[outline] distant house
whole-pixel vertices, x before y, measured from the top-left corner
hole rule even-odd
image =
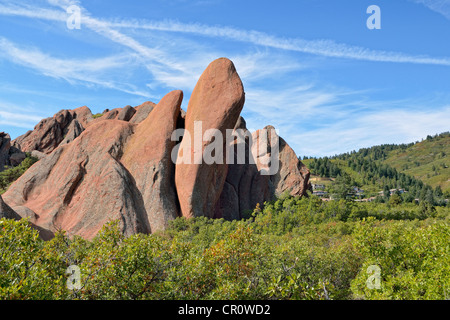
[[[390,189],[389,192],[390,192],[390,196],[391,196],[398,191],[401,194],[408,192],[403,189]],[[378,194],[382,196],[384,195],[384,191],[379,191]]]
[[[353,195],[359,198],[363,197],[364,195],[364,190],[359,188],[360,187],[352,187],[352,194],[350,195]]]
[[[313,195],[315,195],[319,197],[324,197],[328,195],[328,193],[322,190],[316,190],[318,191],[313,191]]]
[[[370,202],[375,201],[376,197],[369,197],[371,198],[358,199],[353,200],[356,202]]]
[[[406,192],[404,189],[390,189],[390,194],[391,196],[398,191],[401,195],[402,194]]]
[[[323,190],[325,189],[325,185],[321,184],[312,184],[313,191],[314,190]]]

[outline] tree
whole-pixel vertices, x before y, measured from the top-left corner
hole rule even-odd
[[[351,193],[352,189],[352,182],[351,177],[347,174],[344,173],[343,175],[338,175],[334,181],[330,186],[329,189],[329,193],[333,195],[336,199],[347,199],[348,195]]]
[[[389,201],[388,203],[392,206],[397,206],[401,204],[402,203],[402,199],[399,195],[398,193],[394,193],[389,199]]]
[[[385,185],[384,187],[383,194],[386,199],[389,199],[390,197],[390,190],[388,185]]]

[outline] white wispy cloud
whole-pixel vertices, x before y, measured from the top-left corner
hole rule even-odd
[[[433,112],[429,112],[425,106],[419,110],[386,110],[378,111],[362,114],[353,114],[349,113],[347,120],[342,120],[314,130],[309,130],[306,132],[302,132],[302,128],[298,128],[295,132],[283,132],[290,137],[290,142],[294,149],[302,155],[330,156],[336,154],[342,153],[344,151],[349,152],[360,148],[389,143],[407,143],[417,141],[430,134],[440,133],[449,130],[448,116],[450,113],[450,106],[443,106]]]
[[[415,2],[423,5],[431,10],[436,12],[440,14],[446,18],[450,20],[450,1],[448,0],[411,0]]]
[[[29,108],[25,106],[19,106],[8,101],[0,100],[0,125],[5,125],[28,129],[33,127],[43,118],[43,114],[38,114]]]
[[[132,85],[125,85],[106,80],[100,78],[99,74],[123,67],[123,66],[131,63],[133,57],[129,55],[119,55],[99,58],[85,59],[78,59],[56,58],[44,53],[36,47],[22,47],[14,43],[3,37],[0,37],[0,56],[12,62],[37,71],[43,75],[55,78],[63,79],[71,83],[81,83],[101,86],[106,88],[113,89],[135,95],[148,96],[148,92],[143,92],[139,91]]]
[[[222,38],[266,47],[329,57],[382,62],[425,64],[450,66],[450,57],[432,57],[425,55],[410,55],[405,53],[370,49],[358,46],[354,46],[336,42],[332,40],[307,40],[299,38],[284,38],[253,30],[246,30],[225,26],[212,26],[196,23],[184,23],[169,20],[159,21],[135,20],[131,19],[123,20],[118,19],[112,20],[93,18],[87,10],[82,7],[80,1],[56,0],[49,0],[51,4],[65,10],[70,4],[75,4],[83,8],[82,25],[87,27],[111,40],[127,47],[144,56],[173,69],[183,70],[184,66],[173,60],[169,60],[165,54],[160,50],[143,45],[131,37],[117,30],[121,29],[148,30],[183,33],[218,38]],[[0,14],[7,15],[20,15],[32,18],[54,20],[59,20],[63,19],[65,12],[37,7],[33,8],[29,6],[25,7],[2,5],[0,9]],[[440,1],[420,0],[425,3],[434,3],[434,5],[429,4],[430,7],[439,8]]]
[[[332,40],[307,40],[299,38],[284,38],[253,30],[245,30],[224,26],[211,26],[195,23],[183,23],[175,21],[156,21],[156,22],[140,20],[133,21],[112,21],[108,23],[111,27],[122,28],[140,29],[186,33],[217,38],[224,38],[236,41],[250,43],[255,45],[290,51],[299,52],[329,57],[361,60],[383,62],[426,64],[450,66],[450,57],[445,57],[441,58],[431,57],[424,55],[410,55],[399,52],[376,50],[339,43]]]

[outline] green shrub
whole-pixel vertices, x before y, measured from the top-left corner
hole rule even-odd
[[[288,196],[268,203],[254,211],[250,219],[236,221],[214,220],[203,217],[190,219],[178,218],[171,222],[168,229],[157,234],[147,235],[139,234],[128,237],[122,235],[117,221],[109,222],[91,242],[76,236],[70,238],[63,232],[58,233],[51,241],[45,242],[39,239],[38,234],[27,221],[0,220],[0,299],[194,299],[434,299],[449,298],[450,276],[450,207],[439,207],[437,211],[430,205],[399,204],[393,207],[385,203],[357,203],[343,200],[324,202],[314,197],[300,199]],[[367,285],[368,278],[367,267],[377,265],[381,270],[380,289],[370,289]],[[80,269],[80,287],[69,290],[67,268],[74,265]]]
[[[37,157],[33,157],[28,153],[26,157],[17,167],[6,167],[5,171],[0,172],[0,194],[4,193],[11,184],[15,181],[29,169],[32,165],[38,161]]]

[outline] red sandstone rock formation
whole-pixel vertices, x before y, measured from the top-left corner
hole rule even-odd
[[[52,117],[41,120],[38,125],[35,126],[34,130],[30,131],[14,140],[12,145],[24,152],[29,152],[36,150],[48,154],[50,153],[60,145],[63,140],[69,142],[75,138],[80,134],[92,119],[91,111],[86,106],[72,110],[62,110]],[[70,137],[69,141],[66,138],[70,132]]]
[[[186,217],[204,216],[213,217],[216,204],[222,192],[228,168],[225,162],[225,155],[223,155],[223,164],[206,164],[203,160],[202,164],[196,164],[196,159],[203,157],[209,143],[205,142],[195,151],[194,121],[201,121],[202,127],[201,136],[209,129],[218,129],[225,138],[225,129],[233,129],[238,119],[245,100],[244,88],[232,62],[224,57],[212,62],[203,73],[194,89],[189,102],[185,122],[185,129],[190,135],[190,139],[184,136],[179,149],[188,154],[183,154],[183,158],[191,163],[176,163],[175,179],[182,215]],[[225,148],[225,141],[223,141],[223,151]]]
[[[136,186],[140,193],[141,193],[151,230],[153,232],[167,228],[169,221],[175,219],[179,214],[178,203],[174,184],[175,170],[175,166],[171,159],[171,152],[176,143],[171,138],[172,133],[176,128],[177,120],[180,113],[180,107],[183,96],[182,91],[173,91],[165,96],[154,108],[147,118],[138,125],[135,132],[127,143],[122,160],[122,162],[135,179]]]
[[[58,112],[54,117],[42,120],[33,130],[15,140],[14,145],[39,156],[40,160],[12,185],[0,200],[0,216],[29,218],[46,240],[52,237],[52,232],[63,229],[70,235],[80,235],[91,240],[107,221],[119,219],[124,234],[129,235],[140,232],[147,233],[165,229],[171,220],[181,215],[186,217],[205,216],[213,218],[240,219],[247,210],[251,210],[287,190],[293,195],[302,196],[308,187],[309,172],[283,139],[274,134],[262,144],[265,148],[254,150],[264,131],[248,132],[243,118],[239,116],[244,103],[244,93],[243,86],[232,62],[224,57],[211,63],[201,76],[192,94],[186,114],[180,108],[183,95],[181,91],[170,92],[156,105],[148,101],[134,108],[130,106],[105,111],[102,116],[94,120],[91,111],[86,107]],[[207,164],[202,160],[215,140],[205,141],[195,150],[194,126],[196,121],[202,121],[201,136],[209,129],[218,129],[225,139],[219,143],[225,152],[216,156],[222,163]],[[171,158],[176,142],[170,138],[176,128],[185,128],[191,135],[185,134],[179,146],[179,160],[190,156],[191,163],[174,163]],[[225,129],[232,129],[244,131],[244,137],[227,144]],[[275,156],[279,169],[272,175],[263,174]],[[226,164],[227,147],[234,150],[234,164]],[[274,154],[273,141],[280,146],[279,154]],[[200,156],[201,164],[194,163],[194,156]],[[238,149],[245,150],[243,158]],[[6,150],[7,140],[4,134],[4,144]]]

